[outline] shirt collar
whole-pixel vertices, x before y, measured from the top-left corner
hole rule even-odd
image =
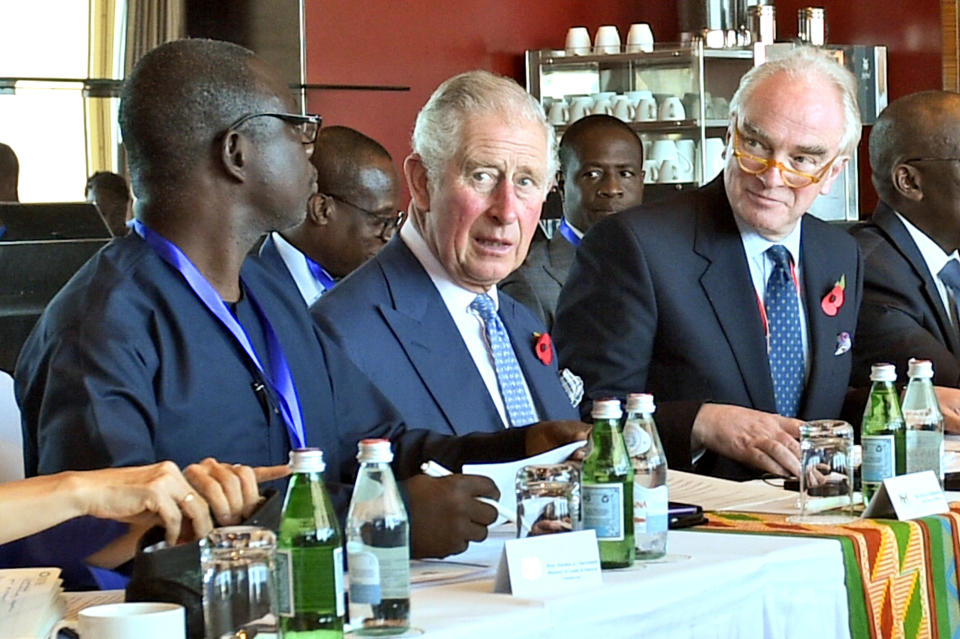
[[[445,304],[451,312],[466,311],[478,294],[455,283],[439,260],[432,252],[411,219],[400,228],[400,238],[407,246],[423,267],[441,296]],[[492,286],[486,292],[493,300],[495,309],[499,309],[497,286]]]
[[[950,259],[958,257],[958,252],[955,251],[949,255],[933,240],[922,231],[914,225],[903,215],[895,211],[896,216],[901,221],[916,245],[933,277],[937,277],[940,271]]]
[[[738,216],[734,216],[748,260],[754,260],[763,256],[766,250],[775,245],[782,245],[788,250],[795,266],[800,264],[800,251],[802,224],[802,220],[798,220],[793,229],[786,237],[779,241],[772,241],[764,237],[752,227],[741,220]]]

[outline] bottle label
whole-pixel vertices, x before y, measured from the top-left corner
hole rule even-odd
[[[409,577],[409,546],[387,547],[376,547],[350,543],[348,547],[348,562],[350,582],[350,598],[353,603],[379,604],[382,599],[404,599],[409,597],[410,586]]]
[[[887,478],[895,476],[895,446],[894,435],[862,435],[862,482],[880,483]]]
[[[941,475],[941,459],[943,447],[943,436],[941,432],[930,430],[916,430],[910,429],[905,432],[906,450],[906,472],[909,473],[932,470],[939,479]]]
[[[934,410],[930,407],[924,407],[926,408],[903,410],[903,414],[906,425],[910,428],[917,429],[924,429],[925,426],[930,425],[932,429],[939,420],[939,416],[935,414]]]
[[[634,535],[662,533],[668,530],[668,490],[666,484],[655,488],[647,488],[635,480],[634,485]]]
[[[277,615],[291,617],[300,612],[336,609],[337,616],[343,616],[345,612],[342,548],[338,546],[334,548],[324,547],[304,547],[277,549],[274,556],[274,569],[277,598]]]
[[[594,529],[598,540],[617,541],[624,539],[624,502],[623,485],[619,483],[609,484],[583,484],[582,489],[583,517],[583,529]]]
[[[624,425],[623,432],[623,436],[629,457],[633,457],[645,454],[650,448],[652,444],[652,439],[645,429],[636,422],[628,422]]]

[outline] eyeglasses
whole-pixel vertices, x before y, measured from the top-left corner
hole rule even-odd
[[[315,143],[322,120],[321,116],[313,114],[302,115],[287,113],[280,113],[264,112],[244,115],[230,125],[226,130],[232,130],[236,129],[249,120],[260,117],[272,117],[280,119],[295,126],[299,130],[301,138],[301,143],[305,145]]]
[[[376,236],[382,240],[387,241],[392,237],[403,222],[405,217],[405,212],[401,210],[397,210],[390,216],[379,215],[375,212],[358,206],[339,196],[334,194],[326,193],[329,197],[367,215],[366,222],[370,226],[371,230],[376,229]]]
[[[739,129],[735,125],[734,132],[733,152],[741,169],[745,172],[752,175],[759,175],[773,168],[779,169],[781,177],[785,185],[791,188],[798,189],[821,181],[837,158],[832,159],[818,174],[810,174],[793,169],[772,158],[764,158],[752,155],[739,148]]]

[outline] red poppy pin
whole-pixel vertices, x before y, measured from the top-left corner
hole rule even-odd
[[[831,317],[836,316],[840,308],[843,306],[845,298],[845,274],[835,284],[833,288],[821,301],[821,308],[826,315]]]
[[[537,333],[533,333],[534,341],[534,349],[536,357],[540,360],[543,365],[548,366],[552,364],[553,360],[553,346],[551,338],[548,333]]]

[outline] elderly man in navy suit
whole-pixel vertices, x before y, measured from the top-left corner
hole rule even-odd
[[[317,322],[398,408],[407,425],[454,434],[482,431],[493,432],[546,420],[576,420],[577,414],[559,379],[554,349],[541,323],[523,306],[497,291],[497,284],[523,261],[538,221],[541,205],[556,173],[555,136],[538,103],[513,81],[480,70],[458,75],[442,83],[419,113],[413,135],[413,152],[403,163],[411,198],[408,223],[380,253],[316,302],[311,310]]]
[[[852,237],[804,213],[819,194],[827,192],[857,147],[861,129],[854,76],[826,54],[814,48],[797,48],[746,73],[732,100],[724,171],[719,178],[695,191],[618,214],[596,224],[585,237],[559,302],[555,331],[562,364],[583,377],[590,399],[644,390],[657,396],[658,425],[672,467],[741,480],[765,472],[796,476],[799,470],[799,420],[838,417],[848,388],[852,345],[862,285],[862,265]]]

